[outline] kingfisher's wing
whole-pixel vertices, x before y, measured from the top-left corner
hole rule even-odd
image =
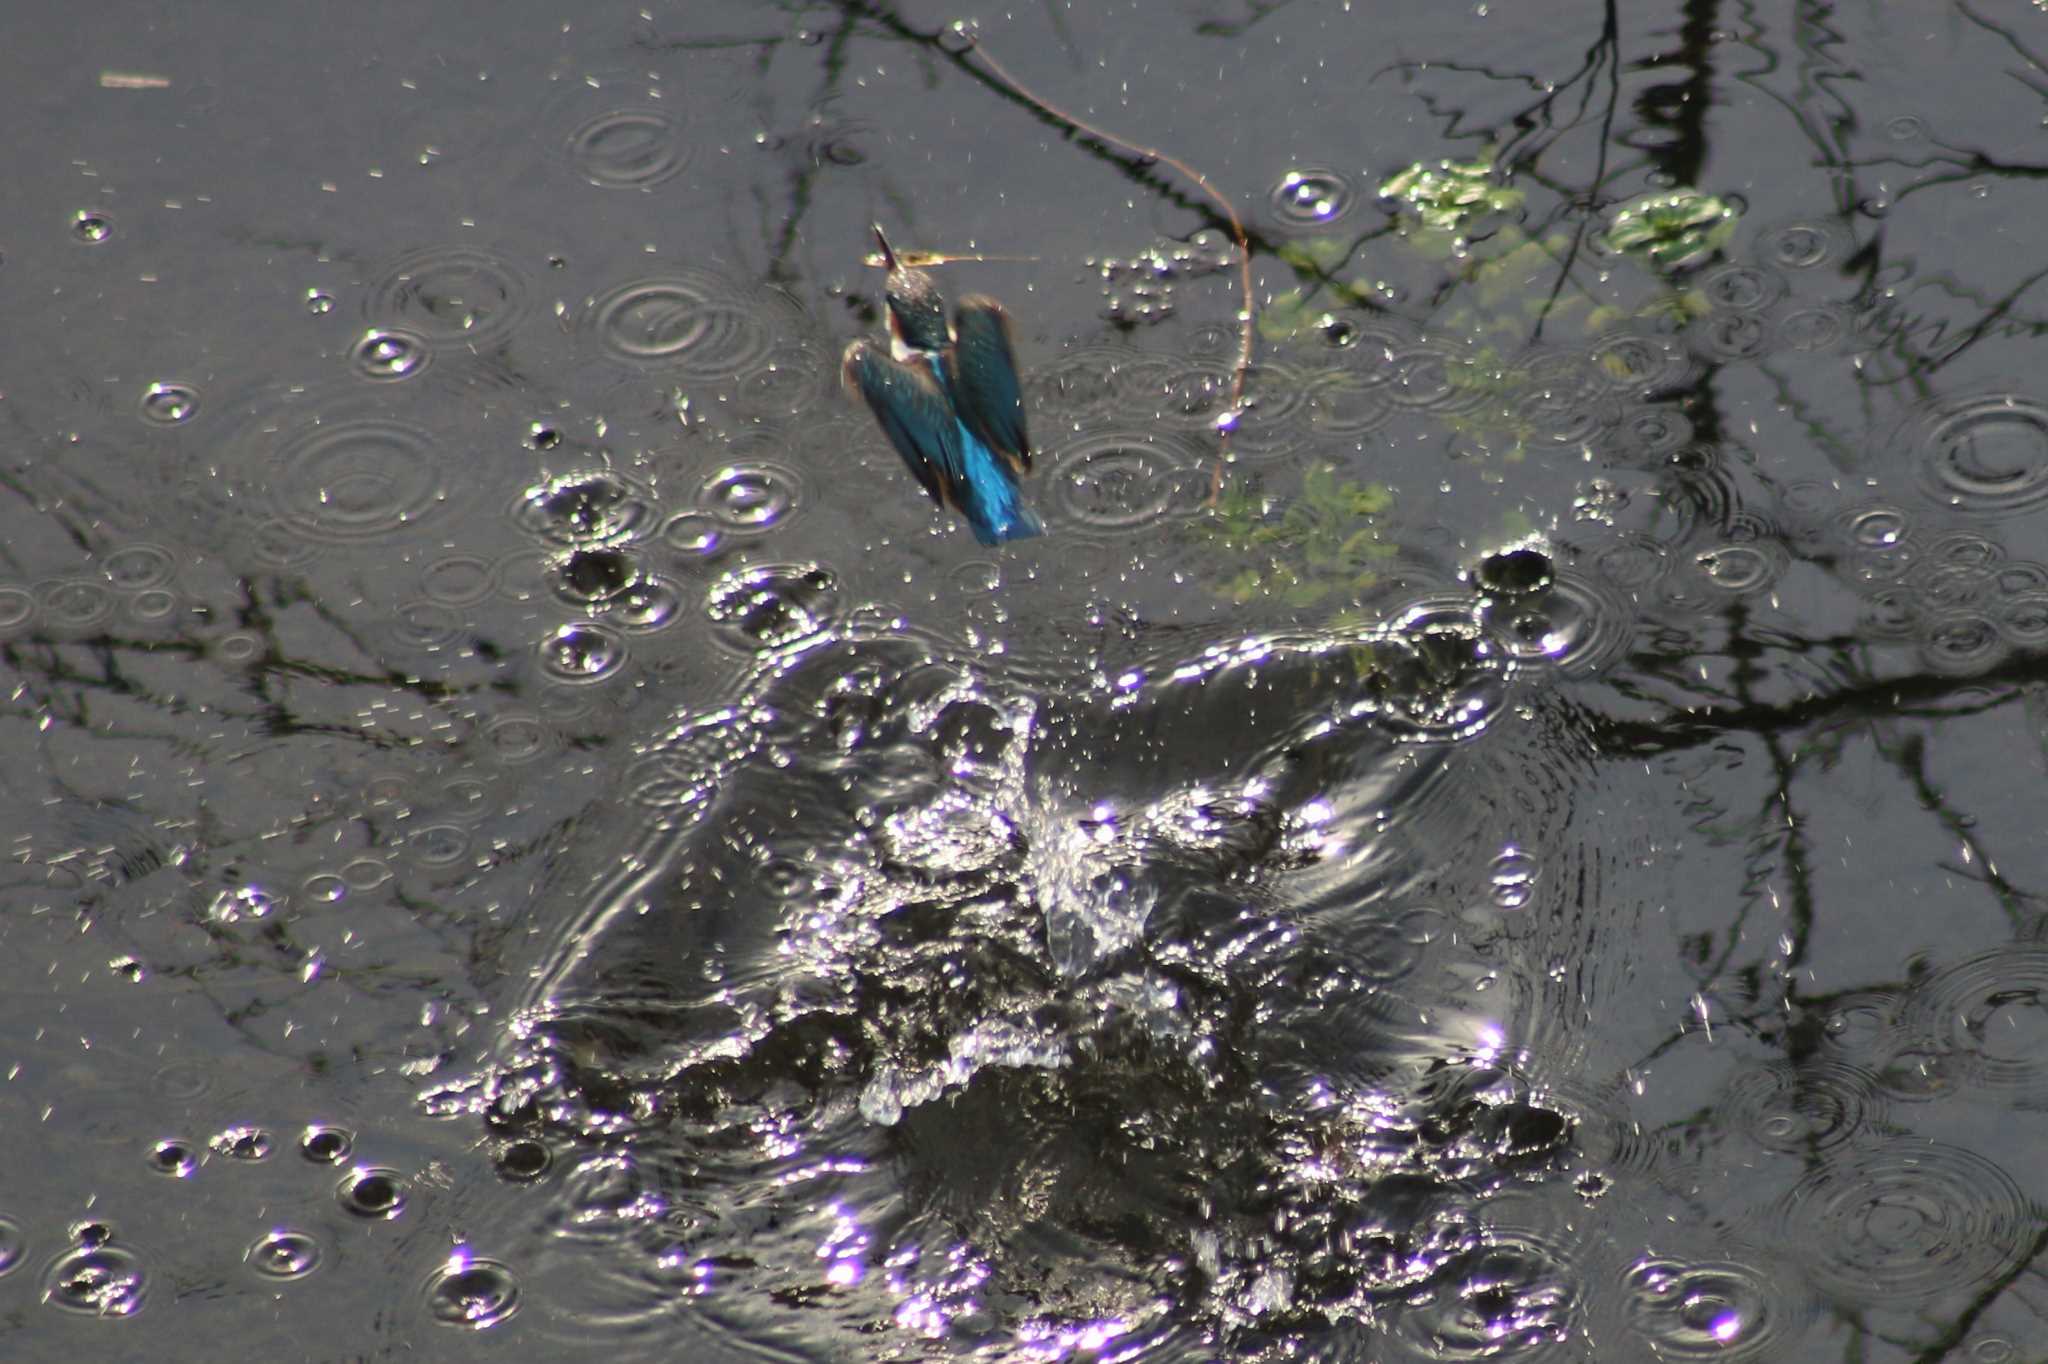
[[[928,366],[902,363],[864,340],[848,345],[842,362],[842,381],[849,390],[858,389],[906,465],[932,499],[943,506],[958,505],[957,491],[964,477],[960,432],[953,409]]]
[[[942,357],[943,371],[963,423],[1020,474],[1031,469],[1032,455],[1007,316],[998,302],[986,296],[972,295],[962,298],[954,316],[954,343]]]

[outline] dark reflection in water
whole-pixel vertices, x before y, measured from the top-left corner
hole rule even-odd
[[[25,77],[1,92],[18,158],[0,221],[4,806],[0,1100],[19,1178],[0,1184],[0,1308],[13,1358],[97,1351],[140,1326],[160,1356],[1121,1360],[2028,1359],[2038,1351],[2047,978],[2038,793],[2048,752],[2048,391],[2040,380],[2036,9],[1959,4],[1914,17],[1698,3],[1515,14],[1193,0],[1169,11],[969,15],[855,1],[811,6],[694,3],[594,19],[513,7],[382,17],[311,44],[302,14],[17,27]],[[920,498],[869,419],[834,392],[834,356],[881,326],[879,276],[858,260],[877,218],[940,264],[947,288],[1011,301],[1048,535],[991,554]],[[1251,256],[1254,363],[1239,375],[1239,232],[1171,155],[1235,201]]]

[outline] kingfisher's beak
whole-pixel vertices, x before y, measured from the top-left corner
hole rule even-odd
[[[880,225],[876,223],[873,227],[874,235],[880,250],[886,268],[893,271],[897,268],[897,261]]]

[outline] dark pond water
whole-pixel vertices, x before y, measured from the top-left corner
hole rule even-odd
[[[960,11],[700,2],[656,6],[63,7],[9,24],[0,238],[0,717],[8,855],[0,899],[0,1352],[8,1359],[2035,1361],[2047,1358],[2048,1136],[2048,385],[2043,366],[2048,18],[2038,4],[1396,6],[1243,0]],[[920,493],[868,412],[837,392],[841,349],[884,328],[869,224],[941,263],[942,288],[1006,301],[1038,460],[1026,490],[1046,533],[989,550]]]

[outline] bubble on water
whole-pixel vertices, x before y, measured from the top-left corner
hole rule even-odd
[[[647,107],[626,107],[603,112],[580,123],[565,137],[564,152],[588,182],[601,188],[640,189],[667,180],[680,172],[689,162],[691,148],[683,133],[681,120],[667,110]]]
[[[361,1167],[352,1171],[336,1187],[336,1199],[344,1209],[355,1216],[371,1220],[388,1220],[401,1215],[408,1201],[409,1189],[405,1178],[395,1170],[384,1167]]]
[[[127,1317],[143,1309],[149,1286],[149,1274],[143,1259],[132,1250],[96,1236],[87,1236],[78,1244],[57,1256],[43,1272],[41,1285],[43,1301],[68,1312],[99,1317]]]
[[[514,510],[514,519],[524,530],[557,545],[595,546],[633,539],[646,532],[653,517],[654,499],[644,488],[607,469],[566,474],[526,490]]]
[[[591,622],[572,622],[556,628],[540,645],[540,658],[543,671],[553,680],[578,684],[596,682],[615,673],[624,663],[627,653],[624,643],[610,630]]]
[[[172,1138],[159,1141],[152,1145],[146,1162],[153,1171],[173,1178],[186,1178],[197,1172],[200,1163],[198,1154],[192,1143],[182,1139]]]
[[[431,361],[432,353],[423,337],[403,330],[386,328],[372,328],[364,333],[351,350],[350,357],[351,366],[360,377],[376,382],[399,382],[421,373]]]
[[[267,480],[269,497],[290,534],[337,541],[370,540],[416,524],[437,511],[449,496],[439,474],[440,460],[435,441],[422,428],[376,417],[320,422],[283,441]]]
[[[348,1129],[328,1124],[315,1124],[307,1127],[300,1136],[299,1149],[302,1158],[316,1164],[339,1164],[353,1153],[354,1135]]]
[[[805,499],[804,481],[796,472],[778,464],[762,461],[750,461],[726,466],[709,475],[700,488],[695,502],[707,515],[729,529],[751,531],[764,530],[782,522],[795,513]]]
[[[2027,1197],[2004,1170],[1971,1150],[1924,1140],[1901,1140],[1874,1148],[1842,1146],[1810,1172],[1770,1211],[1769,1233],[1821,1290],[1842,1302],[1894,1306],[1950,1296],[1965,1301],[2000,1283],[2025,1261],[2037,1224]]]
[[[277,1229],[265,1233],[249,1246],[245,1253],[245,1261],[255,1273],[267,1279],[286,1280],[301,1278],[313,1272],[322,1261],[322,1251],[319,1241],[309,1233],[285,1229]]]
[[[765,363],[781,328],[790,321],[787,309],[770,306],[764,299],[752,297],[713,275],[691,272],[633,281],[587,301],[578,322],[613,357],[687,378],[724,379],[746,373]]]
[[[318,288],[309,288],[304,295],[304,303],[308,313],[317,316],[322,316],[330,313],[334,310],[336,303],[334,296],[330,293]]]
[[[145,421],[158,426],[176,426],[190,421],[197,415],[200,407],[200,394],[194,386],[178,381],[159,381],[148,385],[139,401],[138,410]]]
[[[529,285],[519,270],[487,251],[467,246],[444,245],[413,252],[387,264],[367,288],[363,302],[365,320],[373,326],[390,326],[426,340],[478,347],[497,340],[514,330],[528,307]]]
[[[1946,505],[1976,514],[1997,516],[2029,509],[2048,499],[2048,409],[2033,398],[2003,392],[1947,401],[1925,414],[1912,439],[1912,455],[1927,490]]]
[[[1289,227],[1319,227],[1341,218],[1349,212],[1356,199],[1356,189],[1348,178],[1336,171],[1325,168],[1290,169],[1270,190],[1269,200],[1277,221]]]
[[[1197,486],[1206,475],[1189,447],[1140,428],[1087,434],[1053,452],[1047,481],[1056,504],[1068,516],[1089,528],[1122,532],[1157,522],[1176,511],[1191,511],[1198,503]]]
[[[423,1290],[431,1315],[441,1324],[479,1330],[490,1328],[503,1322],[517,1310],[519,1302],[519,1283],[510,1269],[496,1260],[473,1256],[460,1248],[426,1279]]]
[[[98,244],[110,239],[114,231],[114,219],[102,210],[79,210],[72,218],[71,229],[74,240],[89,244]]]
[[[837,583],[832,573],[816,563],[766,565],[736,570],[720,577],[707,594],[705,609],[722,643],[745,652],[782,648],[813,638],[831,625],[839,608]]]
[[[1526,909],[1534,895],[1536,884],[1541,874],[1541,862],[1535,855],[1520,847],[1509,847],[1494,858],[1489,870],[1490,897],[1496,908],[1509,911]]]

